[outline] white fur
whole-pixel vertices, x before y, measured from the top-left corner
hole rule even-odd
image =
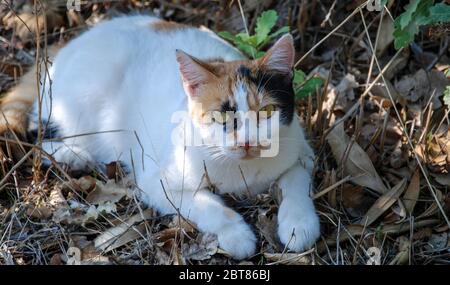
[[[72,41],[59,52],[51,69],[52,89],[52,101],[47,90],[44,100],[43,118],[49,117],[59,128],[63,137],[94,132],[99,134],[81,136],[65,139],[63,143],[44,143],[45,150],[55,154],[56,160],[81,168],[90,164],[103,163],[120,160],[129,165],[133,158],[138,185],[143,191],[142,200],[163,214],[174,213],[175,209],[166,198],[166,193],[183,215],[196,223],[201,230],[217,234],[221,247],[238,259],[247,257],[255,253],[256,237],[240,215],[223,204],[219,196],[207,191],[201,183],[205,163],[209,177],[221,193],[259,193],[267,190],[270,184],[278,179],[283,190],[283,200],[280,207],[279,220],[279,233],[281,240],[294,250],[302,250],[313,245],[319,234],[319,222],[309,195],[314,154],[306,141],[296,116],[291,124],[280,130],[280,152],[276,157],[240,160],[230,154],[223,159],[213,159],[207,147],[190,147],[174,146],[171,142],[171,133],[176,126],[170,122],[173,112],[188,109],[188,99],[184,92],[175,53],[176,48],[201,59],[221,57],[227,60],[243,59],[238,51],[209,31],[192,28],[168,32],[153,31],[148,24],[158,19],[146,16],[120,17],[100,24]],[[119,132],[99,133],[111,130],[123,130]],[[165,193],[159,180],[163,182]]]

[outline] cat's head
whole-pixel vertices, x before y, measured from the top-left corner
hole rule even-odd
[[[210,147],[212,155],[245,160],[263,156],[264,152],[273,154],[273,146],[275,141],[292,122],[294,117],[294,94],[292,84],[295,52],[292,35],[287,34],[279,39],[268,51],[263,57],[255,60],[245,60],[225,62],[220,60],[203,61],[178,50],[176,54],[185,91],[189,99],[189,115],[200,134],[204,144]]]

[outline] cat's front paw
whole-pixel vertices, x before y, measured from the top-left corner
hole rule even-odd
[[[308,249],[312,247],[320,235],[320,225],[318,217],[315,212],[305,215],[297,215],[292,213],[287,215],[283,218],[279,220],[278,234],[281,242],[285,245],[291,250],[298,252],[301,252]]]
[[[243,222],[238,224],[228,225],[221,229],[218,235],[219,246],[228,253],[232,255],[236,259],[240,260],[250,256],[255,253],[256,243],[256,238],[254,234],[248,225]]]

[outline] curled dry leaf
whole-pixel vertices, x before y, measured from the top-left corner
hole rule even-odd
[[[411,181],[405,193],[402,198],[403,204],[408,214],[412,214],[413,211],[418,199],[420,191],[420,174],[419,169],[417,169],[411,179]]]
[[[389,191],[381,196],[372,206],[368,211],[365,216],[361,219],[360,224],[365,225],[363,224],[369,225],[371,224],[393,205],[404,191],[406,184],[406,179],[402,179],[398,184]]]
[[[371,189],[382,194],[388,191],[379,176],[366,152],[355,142],[351,146],[350,150],[347,150],[350,141],[349,137],[345,134],[343,123],[340,123],[330,132],[326,139],[332,150],[334,156],[338,164],[342,162],[345,173],[352,176],[352,180],[351,181],[361,186],[370,188]],[[343,157],[347,152],[346,158]]]
[[[92,241],[88,241],[85,236],[72,236],[69,243],[69,247],[67,251],[67,264],[72,265],[102,265],[111,264],[111,263],[108,257],[102,256],[100,252],[96,249]]]

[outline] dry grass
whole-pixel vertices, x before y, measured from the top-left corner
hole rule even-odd
[[[321,219],[322,236],[314,249],[301,254],[288,253],[279,242],[275,234],[278,193],[275,185],[269,194],[244,199],[227,196],[226,201],[238,210],[255,228],[260,237],[258,254],[241,263],[251,264],[366,264],[373,252],[380,253],[380,264],[450,264],[449,194],[450,178],[449,170],[450,152],[448,109],[442,102],[442,87],[450,84],[441,71],[449,67],[448,33],[441,33],[442,26],[428,30],[409,49],[394,51],[388,32],[391,17],[399,14],[401,4],[390,5],[384,13],[370,12],[363,8],[364,1],[212,1],[101,1],[83,6],[81,12],[66,12],[65,1],[47,1],[46,30],[34,16],[26,22],[27,11],[40,10],[41,1],[0,1],[0,15],[6,26],[0,26],[0,93],[10,89],[23,73],[46,49],[46,43],[67,41],[98,21],[121,13],[154,12],[164,18],[194,25],[205,25],[215,30],[241,31],[254,28],[257,15],[267,9],[275,9],[280,16],[279,26],[289,25],[296,41],[298,56],[297,66],[327,79],[325,86],[314,95],[298,102],[298,110],[317,155],[315,171],[315,202]],[[90,264],[237,264],[218,248],[216,238],[197,232],[196,227],[178,216],[160,216],[140,203],[127,189],[133,184],[123,177],[123,172],[117,164],[110,164],[106,176],[95,172],[84,174],[71,173],[55,162],[49,169],[39,169],[37,160],[29,157],[43,156],[50,158],[36,146],[24,142],[22,146],[35,150],[21,160],[11,160],[7,150],[1,161],[0,206],[0,264],[71,264],[80,262]]]

